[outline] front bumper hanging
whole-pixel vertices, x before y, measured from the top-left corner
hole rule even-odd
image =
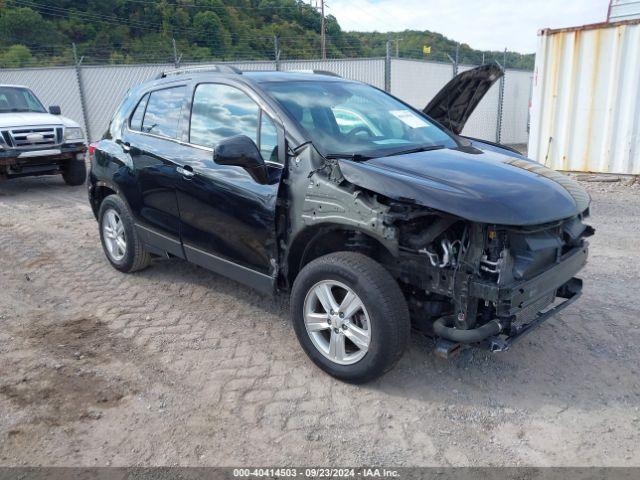
[[[537,312],[535,317],[527,323],[516,326],[512,326],[508,336],[504,339],[497,336],[493,336],[488,338],[484,341],[482,346],[493,352],[505,351],[526,335],[540,326],[547,320],[567,307],[577,300],[582,295],[582,280],[578,278],[573,278],[559,289],[556,296],[565,299],[563,302],[547,310],[541,312]]]
[[[588,254],[588,247],[586,243],[582,246],[566,254],[558,264],[533,278],[510,286],[501,286],[475,281],[471,282],[471,298],[492,301],[496,306],[496,318],[477,328],[468,330],[456,329],[450,319],[444,318],[438,319],[434,324],[434,331],[439,338],[436,343],[436,355],[447,358],[457,353],[463,345],[473,345],[488,349],[494,352],[505,351],[527,334],[534,330],[551,317],[570,305],[581,295],[583,281],[573,276],[585,265]],[[548,309],[556,298],[564,298],[563,302]],[[523,314],[527,311],[531,313],[524,319]]]

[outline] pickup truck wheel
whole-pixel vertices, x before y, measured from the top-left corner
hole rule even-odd
[[[84,184],[86,179],[86,166],[84,160],[71,159],[62,168],[62,176],[66,184],[72,186],[76,186]]]
[[[293,325],[300,344],[313,362],[330,375],[347,382],[361,383],[374,379],[391,369],[401,357],[408,342],[410,331],[410,322],[407,304],[397,283],[387,270],[374,260],[361,254],[352,252],[339,252],[318,258],[304,267],[295,280],[291,296],[291,312]]]
[[[132,215],[124,201],[116,195],[109,195],[101,203],[98,216],[101,242],[106,256],[109,261],[117,270],[128,273],[137,271],[146,268],[150,262],[150,255],[136,234]]]

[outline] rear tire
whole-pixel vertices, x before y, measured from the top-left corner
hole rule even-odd
[[[86,180],[86,166],[84,160],[79,160],[74,158],[68,161],[62,168],[62,176],[66,184],[72,186],[76,186],[84,184]]]
[[[312,361],[324,371],[341,380],[352,383],[363,383],[380,376],[391,369],[401,357],[407,347],[410,331],[410,321],[407,303],[396,281],[384,267],[367,256],[352,252],[338,252],[318,258],[304,267],[295,280],[291,295],[291,312],[293,325],[300,344]],[[325,304],[337,306],[337,310],[325,308]]]
[[[113,194],[106,197],[101,203],[98,214],[99,229],[102,246],[107,258],[114,268],[122,272],[130,273],[147,268],[152,258],[136,234],[133,218],[129,209],[125,202],[118,195]]]

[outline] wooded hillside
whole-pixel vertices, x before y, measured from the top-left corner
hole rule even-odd
[[[307,3],[297,0],[0,0],[0,67],[65,64],[73,62],[72,44],[76,44],[78,57],[84,57],[85,63],[121,63],[169,61],[174,58],[173,39],[177,55],[184,61],[273,59],[275,55],[275,40],[276,36],[281,58],[319,58],[321,54],[321,14]],[[326,16],[327,58],[384,56],[387,38],[398,39],[399,56],[447,61],[446,54],[455,55],[456,42],[434,32],[405,31],[400,33],[344,32],[334,16]],[[481,63],[483,53],[461,44],[459,60],[463,63]],[[508,66],[519,68],[533,68],[533,56],[509,53]],[[502,52],[485,52],[485,61],[502,60]],[[430,55],[422,55],[423,44],[433,47]],[[392,42],[392,54],[396,54],[396,43]]]

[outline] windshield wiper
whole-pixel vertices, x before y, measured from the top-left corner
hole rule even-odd
[[[427,146],[423,146],[410,149],[393,152],[386,155],[387,156],[392,156],[408,154],[434,150],[443,149],[446,147],[443,145],[431,145]]]
[[[347,159],[355,161],[363,161],[372,159],[374,157],[356,153],[352,154],[343,153],[337,153],[333,154],[328,154],[323,156],[327,159]]]

